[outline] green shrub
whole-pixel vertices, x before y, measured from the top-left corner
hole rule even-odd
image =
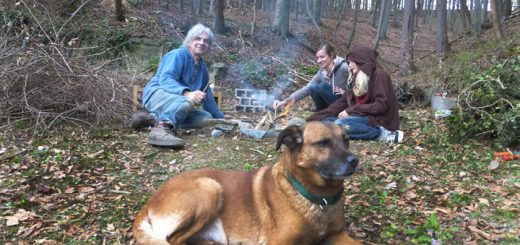
[[[230,62],[238,62],[240,58],[239,54],[234,52],[230,52],[228,55],[228,58]]]
[[[27,24],[30,20],[28,13],[23,12],[18,9],[11,8],[2,6],[0,6],[0,27],[2,28],[9,29],[12,31],[16,30],[17,32],[21,32],[23,28],[23,26]]]
[[[167,43],[167,45],[166,50],[168,51],[179,48],[183,43],[183,40],[181,39],[173,39],[173,40]]]
[[[412,236],[412,244],[442,244],[442,242],[453,238],[453,234],[459,231],[461,229],[458,227],[450,227],[448,228],[442,227],[440,222],[438,219],[437,214],[433,213],[428,218],[422,226],[406,229],[405,233]]]
[[[160,62],[160,57],[154,57],[150,59],[149,59],[146,64],[144,70],[143,68],[143,72],[148,72],[152,74],[155,74],[159,66]]]
[[[298,72],[300,72],[304,74],[305,75],[313,76],[318,72],[320,68],[319,65],[313,65],[305,66],[307,65],[302,65],[297,67]]]
[[[77,33],[83,45],[93,47],[84,54],[97,59],[114,59],[123,55],[130,50],[131,50],[134,44],[132,37],[132,32],[131,28],[121,27],[123,28],[113,28],[108,21],[101,21],[99,22],[85,25],[81,27],[82,29]]]
[[[470,52],[464,51],[453,53],[442,63],[441,68],[432,69],[431,76],[438,78],[438,84],[433,86],[435,90],[442,91],[458,98],[457,106],[452,111],[452,115],[448,120],[448,126],[451,133],[451,140],[460,142],[471,139],[493,139],[495,143],[505,145],[513,145],[520,142],[520,45],[515,40],[502,42],[492,41],[479,43],[479,47]]]
[[[273,83],[273,78],[270,76],[268,76],[266,69],[262,63],[255,59],[246,62],[243,66],[239,71],[241,77],[250,84],[257,88],[270,87]]]

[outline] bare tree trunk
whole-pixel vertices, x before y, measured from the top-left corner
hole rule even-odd
[[[217,33],[224,33],[225,31],[224,9],[224,0],[215,0],[215,6],[214,21],[213,30]]]
[[[488,14],[487,8],[488,4],[488,0],[483,0],[482,5],[482,10],[483,8],[482,15],[482,19],[484,23],[487,22],[488,17],[487,13]]]
[[[321,0],[313,0],[313,10],[312,12],[313,18],[316,23],[317,24],[321,26],[322,25],[321,16],[321,12],[322,8],[321,4]]]
[[[473,21],[474,19],[473,28],[476,36],[479,36],[481,32],[482,25],[481,10],[481,1],[479,0],[475,0],[474,3],[474,12]]]
[[[456,15],[454,13],[454,8],[455,0],[447,0],[447,17],[448,29],[449,31],[453,31],[455,19],[454,19]]]
[[[294,16],[293,23],[297,23],[297,22],[299,18],[301,13],[300,8],[300,0],[294,0],[293,4],[291,4],[291,8],[292,8],[294,12]]]
[[[423,6],[424,0],[417,0],[417,8],[415,12],[414,18],[415,22],[415,28],[418,29],[419,29],[419,21],[418,21],[421,14],[423,14]]]
[[[375,21],[377,13],[380,8],[381,4],[381,0],[374,0],[373,2],[372,0],[372,5],[370,10],[370,14],[369,17],[368,22],[371,26],[375,26]]]
[[[436,10],[437,12],[437,18],[436,47],[437,55],[442,58],[448,53],[450,49],[447,34],[447,17],[446,0],[437,0]]]
[[[373,47],[376,51],[379,44],[380,39],[385,38],[386,38],[386,29],[388,21],[388,14],[390,6],[390,1],[392,0],[383,0],[383,3],[381,7],[381,11],[379,23],[378,28],[376,35],[374,47]]]
[[[203,13],[204,0],[198,0],[198,7],[197,12],[198,16],[202,15]]]
[[[352,5],[351,0],[345,0],[347,10],[348,9],[352,9]]]
[[[463,22],[464,30],[465,29],[466,29],[471,25],[472,21],[471,14],[468,8],[467,2],[463,0],[459,0],[460,5],[462,14],[463,16],[464,21]],[[468,23],[466,24],[464,24],[464,23]]]
[[[400,6],[400,0],[393,0],[393,17],[393,21],[392,25],[395,27],[396,27],[400,24],[398,22],[398,18],[400,11],[399,4]]]
[[[424,15],[423,24],[429,23],[428,24],[428,30],[431,30],[432,28],[432,23],[435,21],[432,21],[433,17],[431,16],[433,16],[432,11],[433,13],[433,4],[435,0],[428,0],[427,3],[427,14]]]
[[[413,60],[413,44],[414,22],[415,0],[405,0],[404,5],[403,18],[403,22],[401,36],[401,48],[400,52],[401,60],[399,67],[400,74],[410,74],[415,72],[415,66]]]
[[[210,0],[209,12],[210,16],[213,16],[214,18],[215,8],[215,1],[217,0]]]
[[[453,1],[454,0],[446,0],[447,10],[447,24],[449,24],[451,20],[452,16],[450,15],[452,14],[450,10],[450,6]],[[448,31],[450,27],[448,25]]]
[[[200,15],[202,11],[202,0],[192,0],[191,3],[193,11],[195,17],[198,18]]]
[[[345,13],[346,5],[347,1],[345,1],[341,10],[340,17],[337,24],[336,25],[333,37],[333,39],[335,39],[337,32],[338,28],[340,25],[344,17]]]
[[[323,44],[324,38],[324,37],[323,33],[319,24],[314,18],[314,16],[311,10],[308,2],[312,0],[308,0],[306,1],[305,2],[305,7],[308,17],[309,17],[316,28],[319,34],[320,39],[320,43],[321,41]]]
[[[506,17],[511,15],[512,13],[512,0],[503,0],[503,8],[502,16]],[[517,8],[520,3],[520,1],[517,1]]]
[[[430,4],[430,2],[433,0],[424,0],[425,2],[424,1],[425,10],[423,14],[422,25],[426,24],[427,19],[429,16],[431,11]]]
[[[253,20],[251,28],[251,35],[254,36],[256,21],[256,6],[257,0],[254,0],[253,7]]]
[[[144,0],[138,0],[136,6],[139,10],[143,10],[144,8]]]
[[[432,5],[429,12],[428,19],[428,30],[431,31],[432,29],[432,28],[434,21],[432,20],[436,20],[436,16],[434,18],[433,8],[434,2],[437,0],[430,0],[430,4]],[[436,14],[436,12],[434,13]]]
[[[118,21],[124,21],[124,12],[122,4],[122,0],[116,0],[114,1],[115,13],[115,19]]]
[[[358,19],[358,12],[359,14],[360,8],[361,0],[355,0],[355,5],[354,16],[352,22],[353,23],[352,32],[351,32],[346,46],[349,51],[352,45],[355,35]]]
[[[286,0],[276,0],[276,7],[275,11],[274,22],[271,29],[274,32],[278,35],[283,38],[287,38],[289,34],[289,17],[290,5],[290,1]]]
[[[458,0],[459,7],[458,11],[457,11],[461,18],[461,20],[462,30],[466,30],[468,26],[467,20],[462,9],[461,3],[460,2],[462,1]]]
[[[273,11],[273,7],[272,9],[271,5],[267,6],[266,7],[268,23],[271,23],[271,12]],[[271,4],[273,0],[269,0],[268,3]]]
[[[190,0],[191,18],[192,17],[196,17],[196,12],[194,2],[196,0]]]
[[[384,40],[387,36],[387,31],[389,15],[390,13],[392,0],[385,0],[385,5],[382,12],[381,12],[384,16],[384,20],[381,31],[381,36]]]
[[[503,40],[504,37],[502,29],[500,23],[500,9],[498,1],[500,0],[491,0],[492,18],[493,29],[495,34],[496,39],[500,41]]]
[[[269,7],[269,3],[268,5],[269,0],[262,0],[261,5],[262,5],[261,9],[264,11],[268,11],[270,9]]]

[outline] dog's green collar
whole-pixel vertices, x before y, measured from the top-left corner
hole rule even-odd
[[[332,196],[324,197],[316,196],[311,193],[304,188],[301,184],[301,183],[296,180],[293,176],[289,174],[288,177],[293,187],[305,198],[313,203],[318,204],[323,210],[323,206],[334,204],[337,201],[342,197],[344,189],[343,188],[336,194]]]

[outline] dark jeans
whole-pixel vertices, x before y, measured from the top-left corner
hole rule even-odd
[[[358,139],[373,140],[378,138],[381,133],[381,130],[379,126],[370,126],[368,123],[368,116],[348,116],[345,118],[339,119],[336,117],[329,116],[321,120],[324,121],[331,121],[345,128],[347,135],[352,139]]]
[[[310,90],[310,94],[316,106],[317,111],[320,111],[326,108],[341,97],[341,95],[335,95],[333,92],[332,86],[324,82],[320,82],[322,83],[316,84],[311,86]]]

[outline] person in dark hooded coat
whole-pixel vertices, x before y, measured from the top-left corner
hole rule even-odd
[[[350,75],[347,84],[347,89],[341,98],[323,110],[316,113],[306,118],[306,121],[332,121],[344,127],[350,138],[372,140],[377,139],[381,141],[389,141],[393,143],[400,143],[403,139],[403,132],[399,130],[399,106],[392,85],[390,77],[385,71],[376,66],[377,51],[364,46],[356,46],[347,54],[346,58],[349,63]]]

